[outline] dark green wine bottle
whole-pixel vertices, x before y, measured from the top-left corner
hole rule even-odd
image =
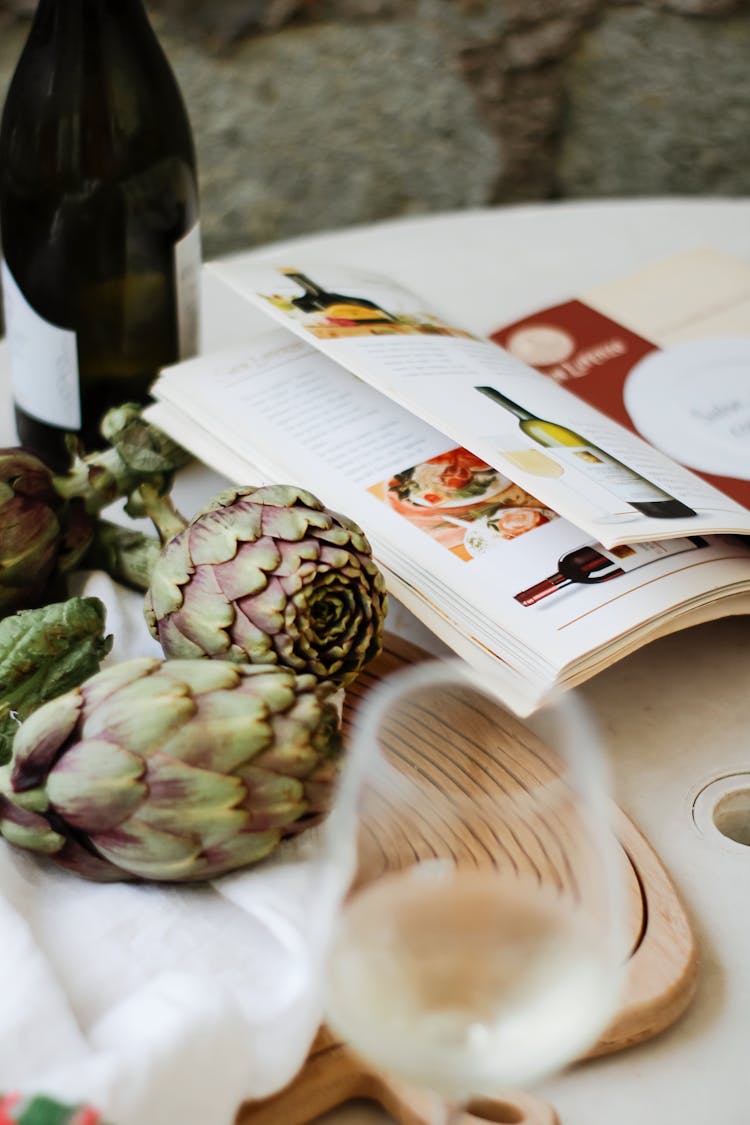
[[[9,90],[0,127],[0,229],[3,250],[2,279],[17,428],[20,441],[58,466],[66,462],[64,433],[76,432],[88,450],[102,444],[98,424],[107,407],[129,400],[147,401],[149,388],[159,368],[197,350],[200,252],[199,207],[194,146],[187,114],[176,81],[140,0],[40,0]]]

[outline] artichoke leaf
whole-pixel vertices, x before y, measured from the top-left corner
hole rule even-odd
[[[137,822],[160,832],[179,835],[183,834],[200,841],[201,852],[225,842],[248,828],[250,817],[247,811],[239,807],[213,806],[188,806],[182,809],[169,802],[159,804],[149,801],[138,815]]]
[[[37,787],[46,775],[60,749],[76,726],[80,715],[81,696],[74,690],[48,702],[45,706],[34,711],[20,726],[14,740],[11,778],[13,789],[20,792]]]
[[[214,655],[226,652],[230,643],[227,631],[234,619],[235,614],[233,606],[228,602],[219,588],[211,567],[197,567],[192,579],[191,588],[195,595],[188,606],[184,606],[173,615],[181,634],[194,644],[200,646],[205,654]]]
[[[259,704],[255,713],[248,706],[248,696],[241,698],[218,698],[216,708],[207,707],[205,697],[201,699],[198,711],[198,721],[175,731],[172,737],[165,740],[160,747],[161,752],[188,765],[203,769],[232,770],[251,760],[268,745],[272,737],[271,727],[266,718],[266,709]]]
[[[29,850],[52,855],[60,850],[65,838],[53,830],[45,818],[29,810],[21,808],[0,794],[0,832],[10,844]]]
[[[211,878],[231,870],[256,863],[271,853],[281,841],[281,834],[277,829],[263,832],[246,831],[229,838],[225,841],[206,850],[201,856],[199,878]]]
[[[240,673],[234,664],[228,662],[210,661],[199,661],[191,659],[171,659],[161,664],[161,674],[180,684],[186,685],[194,696],[210,695],[216,692],[234,689],[238,685]]]
[[[233,559],[237,553],[238,543],[245,541],[257,541],[261,534],[260,508],[240,503],[232,511],[231,515],[225,510],[216,510],[204,515],[199,522],[192,522],[185,537],[189,545],[190,554],[195,565],[207,563],[218,564]]]
[[[283,630],[285,622],[285,612],[289,603],[282,584],[278,578],[272,578],[268,583],[265,589],[251,598],[243,598],[240,603],[242,611],[252,624],[270,636]]]
[[[125,742],[131,751],[146,756],[153,752],[170,733],[192,717],[197,705],[184,688],[159,676],[149,676],[123,687],[114,695],[107,698],[86,716],[81,728],[81,736],[85,739],[102,737],[114,741]]]
[[[187,535],[177,534],[163,548],[153,571],[146,601],[146,611],[147,621],[152,614],[156,620],[178,609],[182,605],[183,599],[182,588],[191,578],[194,568],[190,559],[188,539]],[[149,621],[149,628],[153,629]]]
[[[274,572],[282,579],[299,575],[302,578],[314,574],[320,553],[320,547],[316,540],[312,537],[296,542],[281,541],[277,543],[279,554],[279,560]]]
[[[234,648],[238,651],[237,660],[242,661],[250,661],[253,665],[260,664],[274,664],[276,659],[272,645],[272,641],[267,633],[252,622],[244,611],[242,598],[234,603],[236,611],[232,629],[232,634],[234,641]]]
[[[218,585],[226,598],[230,601],[249,595],[254,595],[264,589],[268,581],[268,574],[275,570],[281,558],[276,542],[266,536],[251,544],[240,544],[237,554],[227,561],[218,563],[213,567]]]
[[[198,837],[162,831],[132,817],[126,824],[109,832],[97,833],[94,842],[98,853],[124,871],[141,878],[163,880],[181,880],[195,878],[200,866],[201,843]]]
[[[274,484],[240,490],[240,495],[254,503],[281,508],[299,505],[317,512],[322,511],[322,505],[319,499],[309,491],[297,485]]]
[[[115,827],[137,810],[147,793],[147,788],[141,779],[144,773],[144,764],[141,757],[103,738],[78,741],[52,768],[47,779],[47,796],[57,812],[73,827],[88,832],[104,831]]]
[[[159,623],[155,634],[165,651],[169,652],[170,658],[182,661],[202,658],[206,655],[202,648],[184,636],[180,630],[178,621],[175,615],[170,615]]]
[[[90,712],[99,707],[106,699],[115,694],[122,688],[156,671],[161,665],[160,658],[143,656],[112,664],[87,680],[81,688],[87,710]]]
[[[240,769],[239,774],[246,788],[244,807],[249,811],[249,829],[262,831],[291,824],[307,811],[304,785],[299,779],[270,772],[253,765]]]

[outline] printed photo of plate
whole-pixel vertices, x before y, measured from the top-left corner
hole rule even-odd
[[[495,477],[483,490],[478,491],[467,500],[466,496],[461,494],[461,489],[453,492],[439,486],[429,486],[424,493],[415,492],[410,498],[413,504],[435,510],[449,510],[470,505],[476,506],[488,502],[509,487],[512,482],[497,473]]]
[[[472,557],[479,557],[500,544],[516,538],[556,518],[556,513],[546,509],[518,508],[501,509],[489,516],[483,516],[468,524],[464,537],[464,546]]]
[[[624,389],[624,403],[635,427],[647,441],[680,463],[693,470],[750,481],[750,338],[717,337],[688,341],[648,355],[629,372]]]
[[[471,508],[494,499],[513,485],[509,479],[467,450],[459,447],[448,451],[397,474],[389,483],[389,492],[394,494],[402,501],[407,500],[413,505],[435,511]]]

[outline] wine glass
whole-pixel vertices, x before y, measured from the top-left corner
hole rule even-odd
[[[499,1096],[508,1087],[532,1084],[587,1052],[615,1012],[626,956],[621,851],[610,828],[607,768],[593,724],[579,697],[570,692],[522,723],[496,694],[503,681],[485,680],[462,661],[427,662],[393,674],[367,696],[355,716],[349,754],[335,807],[326,826],[326,850],[348,879],[329,946],[324,976],[326,1022],[356,1053],[382,1073],[435,1092],[438,1122],[453,1125],[473,1099]]]

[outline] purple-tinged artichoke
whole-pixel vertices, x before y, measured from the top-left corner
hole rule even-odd
[[[295,486],[277,486],[231,489],[219,495],[165,545],[153,571],[145,606],[148,626],[169,658],[205,657],[267,665],[277,664],[343,685],[350,683],[381,648],[386,606],[385,584],[364,534],[355,523],[325,508],[312,494]]]
[[[100,881],[143,879],[180,882],[211,878],[267,857],[283,838],[318,822],[327,810],[340,760],[339,714],[332,699],[333,687],[278,666],[260,667],[202,660],[172,661],[142,658],[116,664],[35,711],[21,726],[15,738],[12,761],[0,769],[0,832],[14,845],[42,853],[83,876]]]
[[[121,536],[120,540],[97,519],[102,509],[118,497],[128,497],[138,515],[137,490],[144,484],[161,497],[169,491],[175,471],[187,462],[189,455],[164,434],[141,417],[140,408],[129,403],[108,411],[101,426],[111,447],[85,457],[74,456],[68,473],[55,475],[42,459],[21,448],[0,449],[0,617],[65,595],[61,577],[79,565],[112,564],[113,577],[146,589],[142,571],[155,550],[140,536],[144,548],[134,566],[138,550],[132,530],[128,542]],[[95,559],[86,557],[93,545],[97,552]]]
[[[26,450],[13,448],[0,450],[0,603],[0,617],[37,604],[44,598],[54,573],[74,564],[84,552],[91,538],[91,522],[78,501],[66,504],[54,488],[52,473],[42,460]]]

